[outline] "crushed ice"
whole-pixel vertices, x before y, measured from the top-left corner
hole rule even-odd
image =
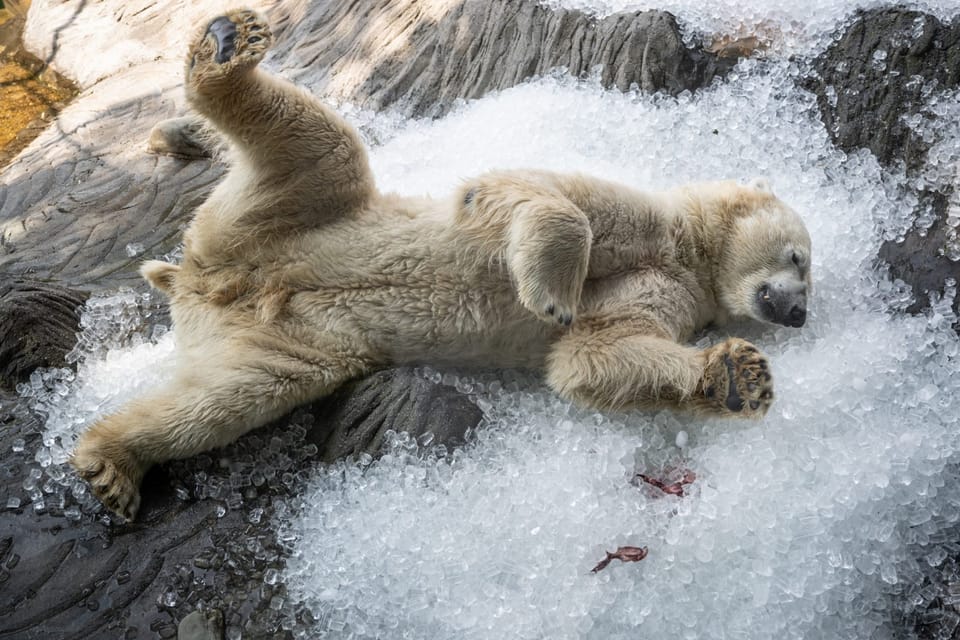
[[[789,53],[807,53],[822,50],[831,40],[839,28],[850,24],[856,11],[891,7],[890,0],[808,0],[804,2],[789,0],[672,0],[540,0],[541,4],[550,7],[581,10],[600,17],[626,11],[656,10],[669,12],[676,16],[688,44],[702,37],[708,45],[714,39],[756,37],[761,41]],[[947,22],[957,14],[959,8],[955,0],[904,0],[895,4],[908,9],[925,12]]]
[[[727,80],[691,97],[621,95],[557,75],[469,104],[442,121],[374,124],[386,141],[370,158],[382,187],[410,194],[448,192],[461,179],[493,167],[537,167],[585,172],[651,189],[695,180],[768,176],[778,194],[804,215],[814,241],[815,294],[808,323],[802,330],[741,326],[731,330],[758,343],[773,360],[778,400],[762,423],[703,421],[661,413],[602,414],[572,407],[523,374],[420,371],[428,378],[454,385],[484,409],[484,424],[469,447],[452,451],[396,433],[383,459],[346,461],[297,473],[317,452],[302,443],[311,418],[300,416],[288,436],[257,440],[188,464],[193,485],[177,488],[183,499],[217,500],[222,512],[243,507],[249,523],[271,515],[290,556],[283,571],[271,568],[264,577],[275,610],[306,609],[314,622],[303,637],[539,638],[683,637],[688,638],[865,638],[910,633],[915,619],[956,620],[960,598],[951,591],[960,580],[960,512],[957,337],[951,305],[957,286],[952,282],[924,317],[901,316],[912,294],[873,265],[883,238],[901,237],[916,221],[912,178],[882,169],[867,152],[845,154],[832,148],[810,95],[794,87],[803,65],[774,57],[741,63]],[[18,391],[47,419],[20,496],[7,496],[5,508],[46,510],[80,523],[101,509],[64,463],[83,426],[167,376],[174,346],[152,294],[124,292],[88,302],[79,344],[70,357],[78,368],[36,372]],[[811,19],[796,25],[793,4],[759,4],[745,15],[730,4],[674,1],[687,23],[743,17],[744,22],[788,12],[791,37],[809,43],[848,18],[851,4],[819,1]],[[929,108],[942,120],[914,122],[935,140],[924,184],[953,181],[960,148],[951,117],[959,111],[957,94],[933,92]],[[682,498],[633,480],[636,474],[664,475],[679,468],[695,473]],[[598,560],[619,547],[648,547],[647,558],[591,573]],[[285,503],[257,494],[270,487],[297,488]],[[588,5],[601,12],[628,6],[612,0]],[[229,470],[228,480],[206,471],[215,466]],[[719,331],[700,338],[701,347],[722,337]]]

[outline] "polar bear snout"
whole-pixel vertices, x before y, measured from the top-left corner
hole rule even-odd
[[[807,313],[807,289],[805,284],[792,285],[779,281],[764,282],[757,290],[755,305],[762,319],[773,323],[791,327],[801,327],[805,324]]]

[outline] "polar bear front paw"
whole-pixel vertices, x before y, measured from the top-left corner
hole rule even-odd
[[[767,358],[753,345],[743,340],[733,338],[714,346],[706,352],[707,362],[699,391],[700,401],[712,413],[729,416],[759,418],[766,414],[773,400],[772,376]]]
[[[94,495],[109,509],[126,520],[134,521],[140,505],[139,485],[143,475],[142,465],[136,462],[131,456],[120,453],[116,447],[100,446],[94,426],[82,439],[70,461],[71,465],[77,470],[79,476],[88,482]]]
[[[239,72],[252,68],[262,59],[272,43],[272,35],[266,20],[254,11],[248,10],[237,10],[212,20],[191,47],[188,56],[187,80],[190,87],[199,90],[208,85],[215,85]]]

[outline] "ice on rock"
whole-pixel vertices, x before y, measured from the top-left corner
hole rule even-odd
[[[137,256],[143,254],[145,250],[145,246],[141,243],[130,243],[125,246],[125,252],[128,257],[132,258]]]
[[[810,0],[801,4],[790,0],[712,0],[705,2],[698,0],[540,0],[541,4],[549,7],[582,10],[594,15],[603,16],[625,11],[659,10],[674,13],[685,32],[685,39],[689,41],[702,34],[709,40],[716,36],[741,37],[757,35],[763,40],[770,40],[785,53],[807,53],[821,49],[828,44],[838,26],[849,24],[856,10],[890,7],[889,0]],[[960,10],[955,0],[912,0],[898,3],[908,8],[929,13],[945,21],[957,15]],[[910,32],[897,35],[901,38],[917,39],[924,32],[923,18],[918,18]]]

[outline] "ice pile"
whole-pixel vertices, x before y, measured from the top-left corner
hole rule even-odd
[[[380,462],[343,462],[321,470],[304,491],[297,521],[279,524],[296,540],[285,576],[289,592],[308,606],[318,622],[303,637],[528,638],[876,638],[909,636],[921,620],[953,621],[957,602],[937,586],[960,581],[953,564],[960,517],[958,375],[959,340],[951,328],[955,282],[926,318],[897,315],[911,294],[872,266],[879,244],[909,228],[916,201],[906,176],[881,169],[869,153],[842,154],[831,146],[811,96],[795,88],[802,70],[796,62],[743,62],[727,80],[691,97],[620,95],[558,75],[485,98],[437,123],[412,123],[371,155],[381,186],[407,193],[445,193],[462,178],[492,167],[532,166],[583,171],[653,189],[695,180],[768,175],[778,194],[803,214],[813,235],[816,290],[808,325],[801,330],[744,326],[731,331],[757,342],[772,357],[778,400],[761,424],[684,419],[668,414],[606,415],[575,409],[528,378],[461,374],[454,382],[485,408],[485,426],[468,448],[450,453],[400,442]],[[637,473],[663,477],[686,468],[698,476],[680,499],[634,479]],[[649,546],[647,559],[590,573],[596,562],[621,545]],[[953,158],[958,142],[943,135],[944,158]]]

